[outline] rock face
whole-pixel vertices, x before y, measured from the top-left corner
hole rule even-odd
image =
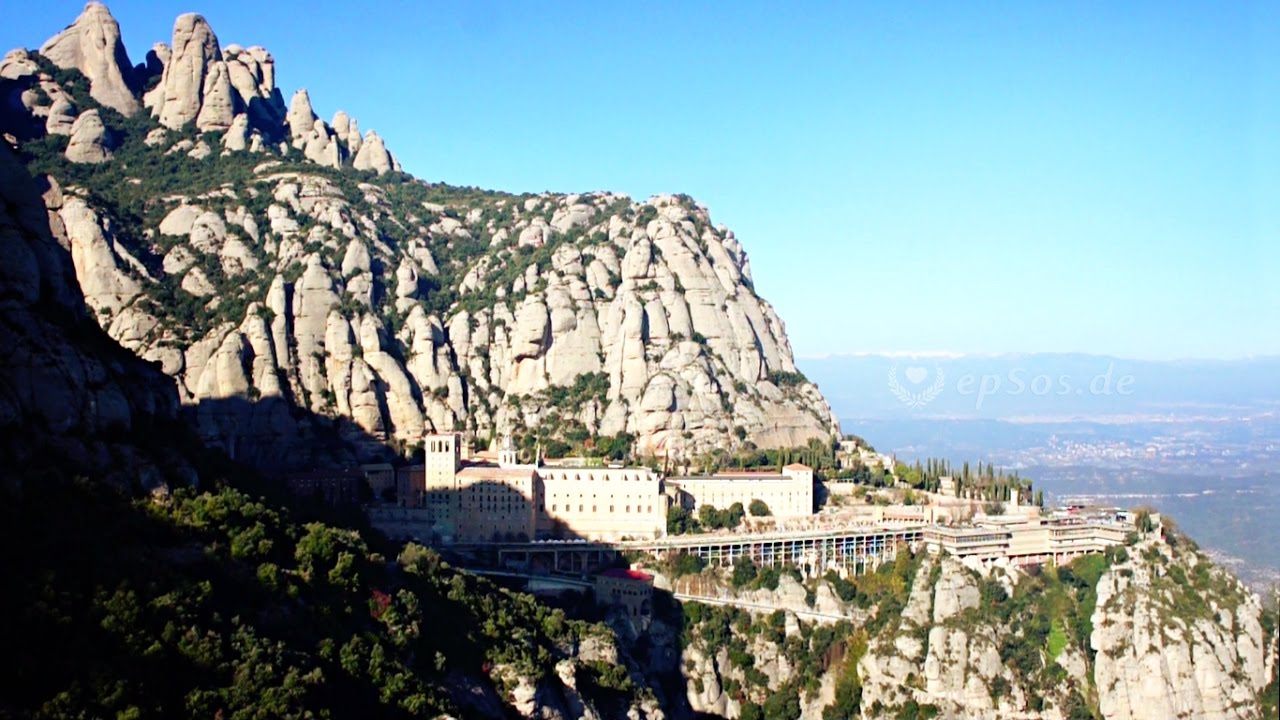
[[[120,186],[96,185],[95,175],[59,214],[82,292],[104,330],[126,347],[164,367],[209,440],[252,462],[301,465],[379,457],[413,448],[424,431],[462,430],[482,444],[506,433],[627,435],[637,453],[684,457],[747,442],[766,448],[828,440],[838,427],[822,394],[798,374],[780,317],[753,289],[747,255],[730,230],[713,225],[708,211],[684,196],[658,196],[642,202],[607,193],[518,197],[382,179],[400,168],[380,136],[339,111],[332,126],[317,117],[305,89],[294,94],[287,113],[275,83],[275,62],[263,48],[222,47],[203,16],[188,13],[176,19],[171,46],[156,45],[142,71],[155,83],[143,101],[160,127],[108,129],[96,107],[79,107],[22,52],[5,56],[3,81],[17,84],[38,133],[70,131],[65,158],[78,163],[110,163],[115,152],[164,154],[206,164],[237,153],[258,152],[279,157],[249,178],[210,176],[209,185],[178,195],[158,183],[143,228],[117,217]],[[79,22],[48,45],[71,61],[70,40],[86,36],[118,39],[118,29],[100,6],[91,6]],[[363,175],[315,173],[313,165],[371,171],[380,179],[362,183]],[[182,136],[192,128],[222,137]],[[316,459],[318,445],[337,457]],[[318,431],[337,439],[317,444]],[[156,180],[131,176],[134,185]]]
[[[1116,556],[1092,588],[1097,602],[1086,626],[1067,618],[1071,613],[1048,618],[1048,642],[1034,629],[1043,613],[1064,612],[1059,600],[1023,608],[1022,614],[1001,620],[1002,593],[980,597],[980,585],[997,583],[1011,587],[1029,581],[994,570],[976,571],[948,558],[921,566],[896,628],[873,641],[858,666],[864,717],[875,717],[872,706],[889,713],[909,702],[938,709],[946,718],[1016,717],[1049,719],[1075,717],[1093,703],[1106,720],[1155,720],[1159,718],[1197,718],[1231,720],[1257,717],[1260,692],[1275,675],[1276,639],[1263,634],[1261,600],[1182,540],[1169,543],[1156,533]],[[1093,628],[1083,643],[1072,635],[1072,626]],[[1062,645],[1055,650],[1052,638],[1060,630]],[[1088,586],[1074,591],[1081,598],[1090,597]]]
[[[44,198],[8,147],[0,143],[0,460],[7,469],[20,466],[36,478],[50,457],[101,477],[147,483],[160,482],[162,474],[153,460],[135,446],[98,439],[108,436],[122,437],[134,432],[148,434],[173,423],[178,408],[175,390],[160,372],[110,341],[89,316],[77,283],[72,255],[50,228],[61,228],[61,212],[68,210],[58,186],[45,184]],[[169,469],[183,463],[169,458]],[[9,476],[0,471],[0,483]]]
[[[137,84],[133,74],[133,68],[121,39],[120,28],[106,6],[97,2],[89,2],[75,22],[41,46],[40,53],[60,68],[76,68],[90,80],[90,95],[99,102],[130,117],[141,108],[135,93]]]
[[[156,89],[147,95],[146,104],[164,127],[176,129],[196,120],[200,115],[212,66],[222,61],[217,38],[204,18],[194,12],[178,16],[174,26],[172,45],[169,58],[164,64],[162,79]]]
[[[928,558],[917,571],[898,628],[873,642],[859,664],[858,671],[863,684],[863,707],[895,707],[910,702],[942,708],[956,718],[1013,717],[1026,710],[1026,683],[1007,667],[1000,653],[999,639],[1008,629],[989,627],[980,621],[967,620],[962,614],[979,615],[979,575],[948,556],[940,559]],[[995,693],[992,688],[1006,689]]]
[[[1097,653],[1093,677],[1100,689],[1099,708],[1105,718],[1119,720],[1153,720],[1157,718],[1198,718],[1232,720],[1256,717],[1256,698],[1275,672],[1275,647],[1268,654],[1267,645],[1275,641],[1263,635],[1260,619],[1262,610],[1258,597],[1246,591],[1238,581],[1195,552],[1152,539],[1137,547],[1135,560],[1110,569],[1099,581],[1091,647]],[[1189,617],[1185,609],[1205,605]]]
[[[110,160],[112,155],[107,146],[107,130],[99,115],[97,110],[87,110],[76,118],[70,129],[70,140],[64,155],[72,162],[97,164]]]
[[[165,320],[141,354],[151,357],[183,335],[192,346],[183,362],[170,365],[187,402],[197,406],[207,399],[210,354],[194,348],[235,347],[238,360],[217,371],[244,398],[270,398],[352,424],[347,436],[357,456],[389,444],[412,445],[424,430],[462,429],[482,440],[549,422],[579,424],[595,434],[631,433],[640,453],[694,454],[744,438],[762,446],[799,445],[834,433],[834,419],[820,394],[810,383],[778,381],[796,372],[780,319],[751,289],[745,254],[730,232],[713,227],[704,209],[663,196],[639,205],[613,196],[546,196],[510,220],[499,219],[508,200],[458,222],[443,208],[433,213],[393,204],[371,184],[354,200],[327,178],[294,172],[260,178],[253,190],[276,200],[261,217],[245,209],[250,195],[232,185],[218,199],[178,199],[156,228],[161,235],[179,239],[162,261],[185,294],[208,298],[230,292],[257,306],[210,326],[181,326]],[[523,227],[572,207],[591,223],[564,233],[550,228],[541,261],[516,244]],[[429,249],[484,236],[482,255],[438,269]],[[217,288],[205,272],[187,268],[204,256],[216,258],[226,275],[261,279]],[[245,436],[254,424],[227,422],[221,444],[245,447],[266,444]],[[404,244],[389,242],[374,218],[395,218],[417,237]],[[438,290],[423,290],[423,277],[444,283],[460,299],[450,306],[431,306]],[[583,383],[600,390],[556,404],[546,398]],[[272,438],[301,433],[285,415],[273,427]],[[252,319],[261,337],[254,341],[244,329]],[[270,313],[270,323],[256,324],[257,312]],[[642,225],[636,218],[646,211],[656,216]]]

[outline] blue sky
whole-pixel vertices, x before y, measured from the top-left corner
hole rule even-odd
[[[305,85],[322,117],[342,108],[382,135],[410,172],[429,180],[518,191],[614,189],[641,198],[657,192],[688,192],[734,231],[750,252],[758,291],[779,309],[798,355],[869,351],[1085,351],[1144,358],[1219,357],[1280,353],[1280,3],[1187,3],[638,3],[238,2],[112,2],[134,62],[155,42],[169,40],[175,15],[193,9],[207,16],[223,44],[264,45],[274,54],[284,96]],[[0,25],[0,47],[35,46],[76,17],[81,2],[30,2]]]

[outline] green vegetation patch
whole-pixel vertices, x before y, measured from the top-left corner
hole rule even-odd
[[[584,635],[608,630],[565,618],[563,613],[450,568],[434,552],[410,545],[392,563],[357,531],[295,519],[290,511],[233,489],[179,490],[166,500],[131,499],[91,481],[27,483],[20,496],[6,490],[0,503],[0,556],[6,575],[0,594],[0,647],[23,652],[0,679],[6,709],[18,716],[79,717],[416,717],[459,712],[448,691],[461,679],[482,686],[499,663],[535,679],[550,676],[556,661]],[[633,690],[611,670],[600,674],[594,683],[615,693]]]

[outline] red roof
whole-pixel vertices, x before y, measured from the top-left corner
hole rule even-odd
[[[791,463],[793,464],[786,465],[783,469],[799,470],[808,471],[812,469],[808,466],[798,463]]]
[[[635,570],[620,568],[611,568],[601,572],[600,575],[613,578],[627,579],[631,580],[649,582],[653,581],[653,576],[643,572]]]

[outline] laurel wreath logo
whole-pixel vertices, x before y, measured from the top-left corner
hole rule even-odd
[[[899,401],[911,408],[920,408],[934,400],[944,389],[945,375],[939,366],[935,365],[935,382],[929,387],[918,392],[914,392],[902,386],[897,380],[897,367],[890,368],[888,379],[889,388]]]

